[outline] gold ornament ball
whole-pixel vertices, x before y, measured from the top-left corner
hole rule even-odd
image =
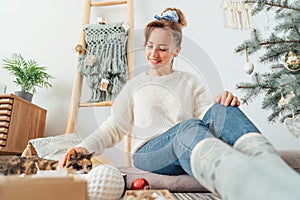
[[[298,71],[300,68],[300,55],[296,50],[292,49],[288,52],[288,53],[286,57],[285,58],[285,63],[284,65],[288,70],[293,71]]]

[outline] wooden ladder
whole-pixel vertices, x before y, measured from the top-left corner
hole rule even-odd
[[[127,51],[128,78],[131,78],[131,73],[133,69],[134,59],[133,49],[134,43],[133,33],[134,27],[134,4],[133,0],[109,0],[97,2],[93,2],[92,0],[85,0],[84,4],[84,8],[82,24],[82,28],[80,40],[80,44],[84,49],[86,48],[85,35],[83,28],[86,24],[90,24],[91,7],[95,7],[112,6],[116,5],[127,4],[127,21],[130,25],[130,29],[128,30]],[[82,93],[82,89],[83,77],[76,68],[75,77],[73,85],[70,104],[67,122],[65,133],[74,133],[76,129],[76,124],[78,116],[79,110],[82,107],[92,107],[109,106],[113,105],[111,101],[105,101],[93,103],[81,103],[80,101]],[[131,160],[129,155],[131,148],[131,134],[130,132],[126,138],[125,136],[124,145],[124,149],[127,154],[125,159],[128,166],[131,166]]]

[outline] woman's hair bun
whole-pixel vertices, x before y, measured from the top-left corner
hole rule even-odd
[[[168,11],[168,10],[175,11],[176,11],[179,18],[178,23],[182,26],[187,26],[187,22],[183,13],[180,9],[176,8],[169,8],[171,7],[167,8],[162,12],[162,14]]]

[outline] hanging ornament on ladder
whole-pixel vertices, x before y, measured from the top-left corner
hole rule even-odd
[[[249,56],[247,47],[245,48],[246,54],[245,52],[246,56],[246,62],[244,66],[244,70],[247,74],[251,75],[254,70],[254,66],[253,63],[249,62]]]
[[[87,52],[88,54],[85,59],[84,61],[85,65],[92,66],[94,65],[96,61],[96,57],[89,52]],[[79,44],[77,44],[74,49],[75,49],[76,52],[80,54],[85,54],[87,50],[87,49],[84,48],[83,45]]]
[[[246,29],[252,27],[252,21],[250,11],[250,5],[244,2],[246,1],[243,0],[224,0],[223,6],[224,12],[224,18],[226,26],[231,28],[238,29]]]

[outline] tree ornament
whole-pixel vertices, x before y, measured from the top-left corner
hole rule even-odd
[[[279,105],[280,107],[288,104],[291,99],[295,97],[294,91],[290,91],[289,94],[286,95],[286,97],[285,99],[282,93],[281,94],[281,98],[278,103],[278,107]]]
[[[246,52],[246,62],[244,66],[244,70],[247,74],[251,75],[254,70],[254,66],[253,63],[249,62],[249,56],[248,52],[247,47],[245,48]]]
[[[287,96],[288,101],[289,101],[296,96],[294,92],[295,91],[290,91],[288,95]]]
[[[288,104],[288,100],[284,98],[283,94],[281,94],[281,98],[278,103],[278,104],[280,107]]]
[[[248,63],[245,63],[244,67],[244,71],[248,74],[251,75],[254,70],[254,65],[252,63],[246,62]]]
[[[150,189],[150,187],[149,183],[146,179],[142,178],[138,178],[134,180],[131,185],[131,189],[134,190],[141,190]]]
[[[296,50],[292,49],[290,49],[290,50],[286,56],[285,59],[285,63],[284,65],[288,70],[293,71],[298,71],[300,68],[300,55]]]

